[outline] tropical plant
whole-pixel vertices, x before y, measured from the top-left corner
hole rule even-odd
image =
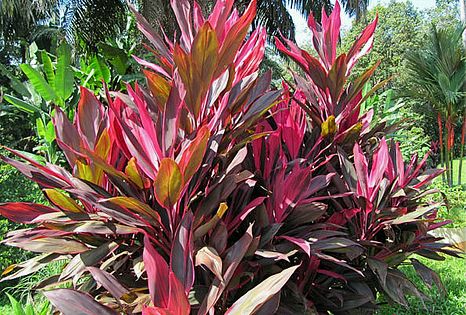
[[[32,303],[29,303],[25,305],[23,305],[11,295],[7,294],[9,300],[10,300],[12,311],[13,311],[12,315],[48,315],[50,312],[50,303],[48,302],[44,303],[40,308],[36,309]]]
[[[270,81],[270,73],[257,78],[258,67],[264,53],[265,31],[258,29],[244,42],[255,14],[255,2],[240,17],[225,2],[219,1],[208,21],[198,15],[194,25],[187,23],[192,15],[180,7],[188,2],[175,2],[174,11],[183,30],[181,43],[174,44],[159,37],[139,14],[139,27],[155,48],[157,64],[137,59],[145,67],[148,89],[128,85],[128,95],[117,92],[115,100],[109,95],[107,110],[90,91],[82,88],[74,125],[70,123],[66,114],[57,106],[54,118],[58,145],[62,148],[72,170],[72,174],[57,165],[44,166],[15,151],[11,151],[29,163],[23,163],[4,157],[5,161],[14,164],[28,177],[38,182],[51,202],[51,206],[11,203],[1,205],[1,213],[16,222],[43,222],[25,234],[41,235],[23,242],[12,234],[7,242],[12,245],[45,253],[11,269],[7,279],[36,270],[48,262],[69,255],[74,256],[60,276],[60,281],[74,280],[75,288],[97,294],[102,284],[112,294],[103,296],[106,306],[99,305],[82,292],[60,289],[45,293],[64,314],[76,303],[93,313],[108,313],[111,306],[124,310],[138,311],[152,299],[153,308],[143,308],[145,313],[154,312],[156,307],[178,313],[186,313],[190,307],[186,295],[194,284],[194,262],[208,267],[195,270],[205,275],[206,280],[198,283],[207,290],[211,282],[221,281],[221,288],[213,284],[206,297],[198,296],[199,308],[206,314],[219,299],[224,306],[232,305],[222,297],[243,287],[233,276],[252,241],[252,226],[228,239],[225,224],[219,221],[225,212],[227,198],[236,191],[250,187],[252,173],[245,171],[237,172],[243,155],[238,153],[251,136],[248,130],[271,106],[281,91],[267,91]],[[288,268],[280,277],[290,277],[292,269]],[[75,298],[66,301],[60,298],[64,293]],[[213,263],[223,259],[224,270]],[[90,273],[94,275],[99,287],[93,278],[80,276]],[[213,277],[208,268],[212,269],[218,277]],[[124,294],[126,302],[120,303]]]
[[[463,124],[461,142],[461,162],[464,154],[464,141],[466,130],[466,108],[463,100],[464,96],[463,87],[466,77],[466,62],[464,56],[464,50],[462,46],[462,34],[465,27],[445,28],[439,29],[432,24],[431,34],[425,48],[417,51],[408,56],[408,63],[409,77],[412,83],[411,87],[406,91],[405,96],[420,100],[431,105],[436,113],[439,136],[441,165],[446,168],[446,176],[448,185],[453,186],[453,171],[452,166],[454,142],[454,129],[458,116],[463,116]],[[461,182],[461,172],[457,181]]]
[[[7,75],[10,80],[11,93],[4,95],[3,99],[16,108],[26,113],[31,116],[31,120],[35,126],[37,136],[39,140],[39,146],[35,148],[36,151],[45,153],[45,159],[51,162],[56,162],[58,158],[56,145],[54,144],[55,134],[51,117],[53,116],[53,106],[50,104],[55,104],[65,109],[68,114],[72,115],[75,105],[72,101],[73,95],[76,99],[76,88],[74,82],[74,73],[71,67],[71,47],[64,42],[57,50],[57,57],[51,55],[43,50],[39,52],[35,44],[30,46],[29,51],[30,61],[20,65],[21,70],[28,79],[26,82],[22,82],[17,78],[2,65],[3,73]],[[37,154],[36,159],[44,159],[38,155]]]
[[[326,203],[323,218],[319,221],[325,228],[324,238],[336,237],[340,240],[329,241],[327,249],[337,249],[341,256],[321,257],[313,251],[313,242],[317,242],[318,237],[306,235],[290,240],[302,249],[315,254],[304,268],[315,268],[315,274],[321,273],[331,277],[317,281],[318,277],[310,276],[300,287],[308,300],[317,295],[317,309],[329,309],[335,312],[342,312],[354,308],[372,308],[377,292],[384,294],[389,300],[405,305],[404,292],[421,295],[397,267],[413,253],[441,259],[437,251],[451,253],[427,234],[429,230],[448,223],[437,219],[434,209],[439,205],[424,205],[419,199],[424,193],[427,184],[442,171],[426,170],[427,154],[420,162],[415,155],[406,166],[397,143],[387,144],[384,135],[387,131],[383,123],[371,128],[372,110],[360,114],[361,106],[382,83],[377,85],[363,96],[363,88],[379,64],[372,66],[347,85],[347,81],[357,60],[369,51],[372,45],[377,18],[362,32],[348,52],[337,56],[336,51],[340,26],[338,3],[329,18],[324,15],[320,27],[311,16],[308,22],[313,34],[313,44],[318,57],[314,57],[287,40],[288,49],[277,39],[277,47],[295,61],[305,73],[305,78],[295,74],[295,95],[289,97],[297,103],[290,105],[290,113],[298,104],[310,117],[310,134],[297,137],[298,131],[287,132],[287,139],[269,141],[274,145],[285,142],[287,148],[283,154],[294,152],[290,147],[290,143],[305,155],[291,161],[288,168],[290,178],[300,161],[309,166],[311,173],[332,178],[320,183],[331,183],[319,199],[331,198],[332,202]],[[339,268],[331,267],[331,271],[323,269],[322,261],[333,259],[333,264],[340,264]],[[424,277],[432,272],[412,260],[413,265]],[[299,206],[302,202],[287,198],[291,203]],[[283,127],[277,122],[277,132]],[[302,229],[302,234],[312,229]],[[285,187],[300,187],[296,184]],[[307,274],[298,278],[306,279]],[[344,281],[349,278],[346,288]],[[334,291],[337,284],[340,290]],[[297,178],[306,178],[302,174]],[[285,114],[277,113],[277,117]],[[357,272],[362,270],[363,276]]]
[[[387,143],[384,136],[387,130],[384,124],[371,125],[372,111],[361,114],[361,105],[371,93],[362,96],[362,89],[374,71],[373,66],[351,83],[346,82],[357,60],[370,50],[377,21],[370,23],[347,53],[337,56],[336,49],[340,33],[340,7],[338,3],[330,16],[323,12],[321,25],[311,15],[309,22],[316,52],[315,57],[285,38],[288,48],[277,39],[277,48],[301,65],[304,75],[293,74],[294,86],[283,85],[283,90],[269,90],[271,74],[258,75],[266,41],[264,29],[258,28],[246,39],[257,9],[253,0],[241,16],[234,12],[230,1],[218,1],[207,19],[187,0],[171,2],[181,31],[180,40],[174,43],[158,35],[137,12],[138,27],[151,42],[154,62],[135,58],[145,69],[146,87],[137,83],[127,86],[127,93],[106,91],[106,108],[93,93],[83,87],[74,122],[57,106],[54,119],[57,141],[67,160],[71,171],[53,164],[41,165],[18,151],[9,150],[23,161],[1,157],[42,187],[51,205],[15,202],[0,204],[0,214],[14,221],[35,226],[10,233],[4,243],[43,254],[6,269],[4,279],[10,279],[34,272],[51,261],[71,258],[62,272],[40,286],[59,312],[71,314],[78,308],[87,314],[141,313],[145,314],[289,314],[340,313],[375,310],[377,293],[383,293],[392,301],[406,305],[405,294],[419,292],[397,267],[413,253],[440,260],[440,253],[456,255],[455,251],[427,232],[449,223],[436,217],[437,204],[427,204],[422,201],[427,184],[442,171],[426,169],[426,156],[420,162],[415,156],[405,165],[397,143]],[[441,285],[433,271],[413,259],[412,263],[427,283]],[[72,285],[70,289],[58,288],[65,284]]]

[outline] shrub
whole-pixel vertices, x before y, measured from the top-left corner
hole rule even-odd
[[[209,17],[204,19],[196,3],[192,9],[187,0],[171,2],[182,33],[178,42],[173,43],[161,37],[136,13],[139,28],[153,45],[154,63],[136,58],[146,69],[147,88],[138,84],[126,86],[129,93],[107,92],[106,107],[90,92],[83,88],[74,123],[57,107],[54,119],[57,139],[72,172],[53,164],[42,165],[11,149],[23,162],[5,157],[1,158],[41,185],[51,205],[12,202],[0,205],[0,213],[11,220],[36,226],[9,234],[5,243],[42,254],[8,271],[6,279],[36,271],[51,261],[72,257],[59,275],[42,287],[54,306],[63,313],[72,313],[78,307],[87,314],[141,313],[146,314],[266,314],[345,313],[356,309],[373,310],[378,291],[397,303],[406,304],[405,293],[421,294],[397,267],[413,253],[441,260],[438,253],[457,254],[427,232],[447,223],[436,218],[437,204],[422,203],[426,185],[441,172],[426,169],[426,157],[419,161],[415,156],[405,166],[398,143],[387,143],[384,137],[385,125],[371,126],[372,111],[360,115],[363,87],[375,69],[371,68],[347,86],[346,81],[358,58],[370,51],[376,20],[366,28],[347,54],[336,56],[340,27],[340,7],[337,3],[331,17],[323,14],[322,25],[309,18],[317,58],[286,40],[287,48],[277,39],[277,47],[296,61],[303,69],[304,77],[294,74],[295,86],[283,85],[283,90],[268,90],[272,74],[257,75],[264,51],[265,32],[259,27],[245,40],[255,14],[255,1],[240,15],[232,9],[233,1],[218,1]],[[416,260],[411,261],[424,280],[437,279],[431,270]],[[65,282],[72,283],[73,289],[57,288]]]
[[[31,201],[39,203],[44,201],[42,194],[36,185],[25,178],[15,169],[9,165],[4,164],[0,166],[0,202],[19,201]],[[30,256],[27,253],[12,247],[0,246],[0,269],[3,270],[11,264],[20,262]],[[4,235],[8,232],[18,228],[20,225],[4,219],[0,219],[0,240],[2,240]]]

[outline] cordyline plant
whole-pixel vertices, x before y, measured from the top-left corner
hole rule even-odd
[[[397,267],[414,253],[434,259],[443,259],[438,253],[457,254],[427,232],[448,223],[436,218],[436,205],[422,204],[422,197],[428,193],[425,187],[440,172],[426,170],[426,157],[419,162],[415,156],[406,166],[396,143],[388,144],[384,137],[386,125],[371,126],[371,112],[361,114],[362,88],[374,71],[375,66],[349,84],[347,80],[356,61],[371,49],[376,20],[366,28],[347,54],[336,57],[340,28],[340,7],[337,2],[331,17],[323,13],[322,26],[309,18],[316,58],[285,39],[288,49],[277,39],[277,47],[301,66],[304,76],[296,74],[293,86],[284,85],[283,91],[269,90],[271,74],[259,75],[258,67],[264,55],[265,33],[260,27],[247,36],[256,11],[254,0],[241,16],[233,8],[233,0],[219,0],[208,18],[204,18],[196,2],[192,8],[189,0],[173,0],[172,4],[181,32],[179,41],[173,43],[157,34],[136,11],[139,29],[147,36],[155,60],[151,62],[134,57],[145,68],[146,86],[127,85],[127,93],[107,92],[106,107],[89,90],[83,89],[73,124],[58,107],[54,119],[58,144],[65,154],[70,170],[53,164],[42,165],[15,151],[9,151],[24,161],[1,157],[42,187],[51,204],[11,203],[0,204],[0,213],[11,220],[33,225],[27,229],[11,232],[4,243],[42,254],[5,270],[3,279],[12,279],[35,272],[51,261],[69,259],[61,273],[37,285],[61,313],[68,314],[172,314],[310,314],[331,312],[341,314],[364,310],[370,312],[375,309],[377,292],[384,293],[390,301],[406,304],[405,293],[421,294]],[[415,260],[410,260],[426,283],[441,285],[434,272]]]

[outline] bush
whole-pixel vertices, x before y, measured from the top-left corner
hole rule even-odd
[[[40,203],[44,202],[44,199],[40,190],[37,185],[26,178],[18,171],[10,165],[2,164],[0,167],[0,202],[21,201],[30,201]],[[6,246],[2,244],[0,246],[0,270],[2,271],[12,264],[19,263],[27,259],[32,257],[31,253],[17,248]],[[8,232],[13,231],[21,227],[21,225],[5,219],[0,219],[0,241],[3,241],[4,237]],[[3,291],[5,287],[11,286],[15,282],[9,281],[0,283],[0,287]],[[2,295],[1,299],[7,298]]]
[[[41,165],[18,151],[10,150],[22,161],[1,157],[42,187],[51,205],[12,202],[0,205],[0,214],[14,221],[34,226],[9,235],[5,243],[41,254],[9,271],[4,278],[9,279],[38,270],[52,261],[72,257],[57,277],[51,277],[43,294],[63,313],[73,313],[77,308],[89,314],[139,313],[146,314],[284,314],[373,312],[378,292],[397,304],[407,305],[405,294],[421,295],[398,267],[405,261],[413,264],[423,279],[437,279],[433,271],[418,261],[406,261],[413,253],[438,260],[439,253],[458,255],[427,232],[448,223],[436,218],[437,205],[423,202],[427,186],[441,171],[427,169],[426,157],[419,161],[415,155],[406,165],[398,143],[386,140],[384,123],[371,125],[372,111],[360,115],[363,87],[376,68],[371,67],[353,81],[347,82],[356,61],[370,50],[377,21],[370,23],[346,54],[336,55],[340,26],[340,7],[337,2],[331,17],[323,16],[321,26],[311,17],[309,22],[317,58],[286,40],[276,40],[277,48],[290,57],[302,68],[304,76],[294,75],[293,87],[283,84],[283,90],[270,90],[271,72],[259,76],[259,64],[263,58],[266,36],[260,27],[245,39],[255,14],[255,0],[240,16],[232,8],[233,1],[218,1],[208,19],[203,18],[197,7],[191,13],[188,1],[178,0],[172,4],[181,30],[180,42],[173,43],[160,37],[137,12],[138,26],[154,47],[154,62],[138,60],[145,68],[147,86],[127,85],[127,93],[107,93],[107,108],[91,92],[82,87],[74,124],[56,107],[54,120],[57,142],[66,157],[71,171],[53,164]],[[61,288],[63,281],[74,284],[72,289]]]

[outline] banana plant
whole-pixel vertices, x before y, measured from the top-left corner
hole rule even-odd
[[[35,153],[44,153],[46,161],[55,162],[58,160],[57,147],[55,143],[55,133],[52,121],[54,113],[54,106],[58,106],[64,110],[71,119],[74,115],[74,109],[76,106],[78,93],[75,83],[75,75],[71,65],[71,49],[69,45],[64,42],[57,49],[57,56],[54,56],[44,50],[38,51],[36,45],[32,44],[29,48],[29,58],[28,62],[20,65],[19,67],[27,79],[24,83],[15,78],[3,65],[0,69],[0,71],[10,79],[10,84],[12,88],[17,94],[5,94],[4,99],[10,104],[18,109],[31,115],[35,124],[36,134],[39,140],[39,144],[35,149]],[[44,158],[41,154],[33,155],[34,159],[43,162]]]
[[[132,56],[135,52],[138,41],[135,41],[133,31],[135,21],[133,17],[128,17],[126,28],[120,35],[115,38],[108,39],[104,42],[99,43],[96,47],[97,48],[94,52],[84,54],[79,61],[79,68],[74,68],[75,74],[80,81],[80,85],[94,91],[103,91],[103,82],[105,82],[109,90],[126,90],[126,83],[133,82],[137,80],[141,83],[145,81],[145,77],[134,70],[140,68]]]

